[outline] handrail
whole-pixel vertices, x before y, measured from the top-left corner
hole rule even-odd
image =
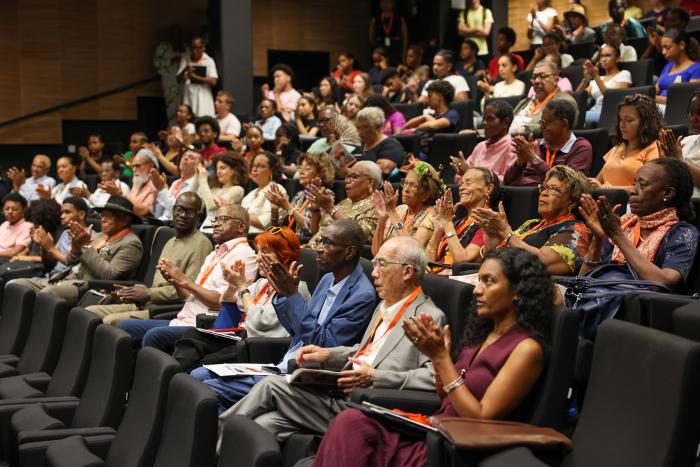
[[[148,78],[114,88],[92,95],[72,100],[61,104],[13,118],[12,119],[0,122],[0,127],[10,125],[22,121],[46,114],[62,110],[102,98],[108,96],[119,93],[159,80],[161,76],[155,75]]]

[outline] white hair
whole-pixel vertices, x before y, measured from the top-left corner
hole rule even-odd
[[[381,169],[379,167],[375,162],[371,161],[359,161],[353,165],[353,169],[359,168],[370,178],[374,179],[375,183],[375,189],[379,189],[383,182]]]
[[[415,269],[418,282],[422,280],[428,263],[428,259],[424,247],[417,241],[410,237],[395,237],[387,241],[394,250],[396,257],[396,261],[405,264],[410,265]]]
[[[357,120],[362,119],[366,120],[369,125],[376,129],[383,128],[385,120],[385,115],[382,109],[378,107],[365,107],[359,111],[357,115]]]
[[[150,150],[145,148],[142,148],[135,154],[134,159],[141,157],[145,162],[151,163],[157,170],[159,167],[158,160],[154,153]]]

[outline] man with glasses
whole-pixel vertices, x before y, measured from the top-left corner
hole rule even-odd
[[[591,167],[593,154],[590,142],[585,137],[576,137],[572,130],[575,125],[576,112],[574,107],[569,101],[554,99],[546,104],[540,120],[542,138],[534,142],[526,140],[523,136],[513,136],[513,147],[517,158],[506,171],[503,182],[507,185],[522,186],[535,186],[542,182],[547,171],[555,165],[566,165],[587,174]]]
[[[260,255],[260,267],[276,293],[272,302],[280,322],[293,338],[289,349],[277,366],[283,372],[287,372],[287,363],[305,345],[313,344],[324,347],[331,347],[352,345],[359,341],[369,320],[376,296],[371,283],[364,273],[359,261],[361,248],[364,242],[364,236],[361,227],[354,221],[346,219],[333,222],[320,238],[316,249],[318,269],[326,274],[320,279],[308,304],[297,291],[301,266],[292,267],[289,271],[278,262],[265,255]],[[240,400],[260,381],[261,377],[220,378],[205,368],[198,368],[190,374],[207,384],[217,393],[220,413]]]
[[[361,143],[359,135],[355,126],[352,122],[342,115],[338,114],[334,108],[329,106],[322,109],[318,114],[317,122],[321,138],[317,139],[309,148],[307,152],[312,154],[327,153],[334,155],[333,153],[343,150],[351,154],[357,151]]]
[[[255,257],[255,253],[248,243],[247,238],[249,223],[248,213],[240,205],[226,205],[219,208],[213,220],[213,237],[216,248],[206,258],[195,280],[187,276],[170,258],[162,257],[158,264],[158,269],[166,281],[173,285],[180,299],[186,302],[174,320],[130,320],[120,323],[119,327],[127,331],[132,337],[135,347],[148,346],[156,347],[167,353],[172,353],[175,343],[189,327],[194,327],[196,323],[196,316],[211,310],[219,311],[221,294],[227,289],[228,283],[223,276],[222,263],[230,267],[238,261],[244,262],[247,280],[251,281],[256,278],[258,266]]]
[[[523,134],[536,132],[540,132],[540,122],[544,108],[549,101],[556,99],[566,100],[572,104],[575,110],[575,121],[578,121],[578,116],[579,110],[576,100],[569,94],[560,90],[558,86],[559,76],[559,68],[556,64],[551,62],[541,61],[535,67],[533,71],[531,81],[534,94],[532,98],[524,98],[517,105],[514,110],[514,117],[509,130],[510,134]]]
[[[374,285],[382,300],[377,307],[360,343],[353,346],[329,346],[305,345],[295,355],[297,366],[325,365],[325,369],[340,371],[342,376],[338,381],[338,389],[346,394],[363,387],[435,391],[435,385],[431,363],[403,333],[403,321],[414,320],[421,314],[428,314],[442,330],[446,321],[444,313],[422,292],[421,283],[427,263],[425,251],[419,243],[408,237],[395,237],[384,243],[373,260]],[[240,402],[220,416],[222,423],[229,415],[237,414],[249,417],[276,435],[279,441],[283,441],[291,434],[301,431],[323,434],[334,416],[346,408],[347,398],[290,385],[284,378],[270,377],[262,381]]]
[[[202,208],[202,201],[196,193],[186,192],[178,196],[173,209],[173,223],[175,230],[175,236],[166,242],[160,255],[161,259],[166,258],[185,274],[189,279],[194,280],[199,272],[206,257],[212,250],[212,245],[208,238],[196,229],[197,222],[200,216]],[[156,271],[150,288],[144,284],[137,284],[133,286],[125,286],[115,285],[113,296],[121,302],[120,304],[89,306],[88,310],[103,318],[103,323],[113,325],[132,318],[145,319],[149,317],[149,309],[155,306],[171,303],[179,299],[176,288],[164,278],[160,271]]]

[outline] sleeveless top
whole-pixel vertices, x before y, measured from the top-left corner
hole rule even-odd
[[[458,372],[465,371],[463,378],[466,386],[476,399],[481,400],[486,391],[517,345],[524,340],[530,337],[527,331],[521,328],[516,324],[497,340],[477,355],[481,345],[466,347],[461,351],[455,366]],[[434,415],[459,417],[459,415],[450,402],[449,397],[444,397],[440,408]],[[446,384],[450,382],[442,382]]]

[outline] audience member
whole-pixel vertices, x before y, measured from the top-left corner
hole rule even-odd
[[[416,319],[429,321],[442,330],[446,320],[444,314],[422,290],[421,285],[427,263],[425,253],[418,243],[408,238],[394,238],[385,243],[373,261],[374,268],[372,274],[377,292],[382,300],[376,308],[370,322],[375,324],[365,330],[362,340],[340,346],[327,343],[318,343],[303,346],[294,357],[299,368],[314,363],[342,372],[337,388],[347,395],[355,389],[366,387],[394,389],[433,389],[432,369],[428,358],[421,354],[404,332],[401,326]],[[222,420],[233,414],[245,415],[252,418],[282,441],[294,432],[310,430],[317,434],[324,434],[334,416],[345,408],[347,397],[335,396],[292,386],[282,378],[269,378],[261,382],[239,403],[220,416]],[[392,316],[391,324],[387,324]]]
[[[357,129],[361,140],[364,145],[362,154],[357,159],[376,162],[380,168],[384,177],[388,177],[392,175],[398,176],[398,170],[403,164],[406,157],[406,153],[402,145],[395,139],[384,134],[385,120],[384,112],[378,107],[366,107],[358,113]]]
[[[636,50],[633,46],[624,44],[625,38],[625,31],[620,25],[612,23],[605,31],[604,36],[604,44],[614,48],[618,48],[620,51],[620,62],[636,62],[638,58]],[[600,52],[596,52],[591,59],[594,63],[598,63]]]
[[[681,287],[688,277],[696,256],[699,232],[693,224],[695,214],[691,200],[693,186],[692,177],[685,163],[679,159],[661,158],[651,161],[638,169],[630,193],[630,212],[620,218],[605,197],[599,198],[597,202],[589,195],[583,195],[579,210],[592,234],[592,241],[581,270],[583,274],[603,263],[627,265],[637,274],[629,279],[651,280],[662,283],[672,289]]]
[[[156,157],[150,149],[142,148],[135,156],[131,165],[133,170],[132,185],[131,189],[125,197],[132,203],[134,212],[142,219],[152,216],[156,197],[158,191],[151,181],[150,173],[153,170],[157,171],[159,167]],[[121,192],[114,191],[117,185],[106,184],[102,187],[113,195],[122,196]]]
[[[385,69],[389,67],[390,60],[387,49],[383,45],[375,48],[372,52],[372,61],[373,65],[368,71],[369,78],[372,85],[376,85],[381,84],[380,78],[381,72]]]
[[[316,104],[315,100],[309,97],[304,96],[299,99],[296,112],[295,123],[300,134],[305,136],[314,137],[316,136],[319,130],[317,125],[316,114]]]
[[[51,191],[54,187],[56,183],[54,179],[48,175],[51,168],[51,161],[49,157],[43,154],[39,154],[33,157],[31,165],[31,177],[27,178],[24,169],[18,169],[14,165],[7,171],[7,177],[12,183],[12,191],[21,195],[28,202],[39,199],[39,195],[37,188]]]
[[[217,138],[221,141],[231,141],[238,138],[241,133],[241,124],[239,120],[231,111],[235,101],[232,93],[228,91],[222,90],[217,93],[214,104],[215,106],[217,122],[219,126],[220,132]]]
[[[267,256],[262,255],[261,266],[276,293],[272,301],[279,321],[293,338],[288,350],[276,367],[286,372],[288,362],[310,345],[327,347],[352,345],[358,341],[369,320],[371,310],[375,303],[375,294],[371,283],[364,273],[359,261],[364,236],[361,228],[352,220],[338,220],[328,226],[317,248],[319,269],[326,274],[320,279],[309,302],[305,302],[298,291],[300,266],[289,270]],[[193,371],[191,375],[207,384],[217,393],[220,414],[240,400],[264,377],[217,378],[208,370],[201,368]]]
[[[686,32],[675,29],[671,29],[664,34],[661,40],[661,45],[664,57],[668,62],[662,71],[656,84],[656,102],[665,106],[667,99],[668,88],[671,84],[700,81],[700,54],[697,41]]]
[[[651,8],[644,16],[645,19],[650,18],[654,20],[655,25],[664,26],[668,14],[670,10],[666,3],[666,0],[650,0],[649,5]]]
[[[293,87],[294,72],[291,67],[285,64],[278,64],[273,67],[271,71],[274,81],[274,88],[270,89],[267,83],[263,84],[262,89],[262,93],[265,98],[275,102],[276,108],[284,120],[289,122],[293,120],[301,94]]]
[[[555,55],[559,57],[559,68],[567,68],[574,60],[572,56],[562,52],[565,48],[565,42],[563,37],[557,32],[551,32],[544,35],[544,40],[541,46],[535,49],[533,57],[526,69],[530,71],[533,70],[536,65],[548,55]]]
[[[334,205],[334,199],[321,188],[314,185],[308,187],[311,203],[311,231],[313,235],[308,244],[308,248],[316,248],[322,241],[327,230],[334,220],[349,219],[358,223],[363,231],[365,243],[370,243],[376,230],[377,220],[377,215],[372,202],[372,193],[381,186],[382,182],[381,170],[377,164],[371,161],[359,161],[350,168],[345,179],[346,198]]]
[[[27,200],[18,193],[9,193],[3,199],[3,209],[4,221],[0,226],[0,257],[6,261],[16,255],[22,254],[28,251],[31,238],[32,223],[25,219],[25,210],[27,207]]]
[[[404,128],[406,130],[416,129],[430,134],[439,133],[457,133],[460,129],[458,126],[459,118],[459,114],[456,110],[449,107],[453,100],[455,95],[455,88],[446,80],[434,80],[428,85],[424,91],[428,95],[427,106],[433,111],[435,116],[426,114],[410,119],[406,124]]]
[[[181,131],[177,126],[173,126],[166,130],[162,130],[159,135],[166,145],[166,152],[164,155],[159,144],[148,143],[143,146],[152,151],[158,160],[160,166],[167,175],[172,176],[179,176],[179,171],[178,166],[180,157],[185,150],[194,148],[189,144],[185,144]]]
[[[498,75],[501,80],[492,85],[487,80],[480,80],[477,85],[484,95],[482,102],[482,107],[486,99],[507,97],[516,96],[524,96],[526,91],[526,87],[525,83],[517,78],[516,75],[518,68],[518,60],[511,54],[500,55],[498,62]]]
[[[88,289],[88,281],[96,279],[113,281],[131,279],[142,262],[143,246],[137,235],[133,233],[129,224],[140,221],[130,201],[120,196],[112,196],[103,208],[99,208],[102,230],[102,234],[92,241],[92,229],[74,221],[68,225],[72,239],[70,251],[65,262],[67,269],[48,278],[17,279],[16,283],[26,286],[39,293],[51,294],[66,301],[73,307],[77,304],[81,295]]]
[[[498,55],[496,55],[488,62],[488,75],[491,80],[496,80],[499,76],[499,61],[502,56],[510,54],[517,60],[518,69],[525,69],[525,62],[521,55],[515,53],[511,53],[510,50],[516,43],[517,36],[515,32],[512,28],[506,26],[499,29],[496,36],[495,45]]]
[[[490,35],[492,26],[494,21],[491,10],[481,5],[481,0],[469,0],[467,3],[467,9],[460,11],[457,21],[457,33],[464,38],[463,47],[467,40],[471,40],[478,47],[474,54],[484,58],[489,55],[489,47],[487,41]]]
[[[208,238],[196,229],[196,225],[202,210],[201,200],[195,193],[185,192],[178,196],[173,209],[173,224],[175,232],[175,236],[166,242],[160,255],[171,262],[191,280],[195,279],[205,259],[212,250],[212,245]],[[150,309],[156,306],[173,303],[180,298],[174,286],[165,280],[160,271],[156,270],[151,285],[137,284],[128,286],[115,284],[115,289],[112,295],[121,303],[108,305],[94,305],[86,308],[91,312],[101,317],[105,324],[115,325],[122,321],[133,318],[148,319]]]
[[[312,144],[307,151],[310,153],[328,153],[339,142],[348,153],[356,151],[361,144],[360,138],[357,129],[354,124],[332,107],[325,107],[319,111],[317,123],[321,137]]]
[[[214,100],[212,94],[212,88],[216,86],[218,81],[218,75],[215,62],[210,56],[205,53],[205,40],[200,37],[194,37],[190,44],[190,56],[182,56],[177,74],[177,80],[183,84],[183,103],[191,106],[193,113],[199,117],[206,116],[215,117]]]
[[[186,151],[180,159],[180,165],[179,167],[180,177],[172,182],[168,188],[166,176],[154,170],[149,173],[151,182],[157,191],[153,208],[153,217],[162,221],[169,221],[173,219],[173,210],[179,195],[186,192],[193,191],[197,173],[197,167],[200,163],[200,154],[194,151]]]
[[[385,118],[384,126],[382,131],[385,135],[390,136],[401,132],[401,131],[405,125],[405,116],[393,106],[385,96],[377,94],[375,94],[368,97],[363,108],[372,107],[380,108],[384,112]]]
[[[489,253],[479,272],[480,280],[475,287],[473,304],[467,313],[466,328],[457,360],[454,364],[450,355],[451,332],[425,312],[403,323],[405,338],[413,343],[422,360],[428,359],[435,373],[434,384],[443,402],[435,415],[489,420],[508,419],[536,385],[545,365],[549,339],[552,304],[551,279],[537,258],[525,252],[499,250]],[[355,409],[347,409],[334,418],[328,429],[323,425],[324,436],[313,464],[317,466],[357,467],[374,465],[374,459],[391,459],[395,465],[426,465],[428,456],[426,442],[405,436]],[[311,360],[320,352],[316,351],[307,357]],[[274,431],[281,431],[276,427],[269,427]]]
[[[283,175],[289,178],[293,178],[297,170],[297,161],[302,152],[302,148],[298,129],[292,122],[285,122],[277,129],[275,137],[275,155],[279,158]]]
[[[627,96],[618,108],[618,114],[615,139],[615,146],[604,156],[605,164],[596,178],[590,179],[595,188],[621,188],[630,191],[634,182],[634,177],[638,169],[648,161],[658,158],[659,154],[656,142],[663,124],[660,112],[652,99],[646,95],[637,94]]]
[[[133,173],[130,166],[135,155],[149,142],[148,137],[144,132],[136,132],[131,134],[129,141],[129,150],[122,155],[115,155],[113,159],[120,164],[122,168],[122,175],[129,178]],[[194,125],[192,129],[194,132]]]
[[[309,237],[313,235],[311,230],[312,210],[311,200],[313,196],[307,193],[307,189],[311,184],[322,190],[324,194],[330,197],[333,203],[335,195],[330,188],[334,182],[335,168],[327,153],[306,153],[301,155],[299,159],[298,180],[302,189],[295,194],[290,202],[286,194],[272,186],[265,196],[273,204],[271,224],[277,226],[284,224],[282,216],[286,216],[286,225],[301,237]]]
[[[100,166],[99,176],[100,180],[95,191],[91,194],[87,187],[73,187],[70,191],[71,195],[81,197],[86,199],[90,208],[100,208],[104,206],[112,194],[126,197],[130,190],[127,184],[119,179],[119,165],[114,161],[103,160]]]
[[[273,100],[265,98],[261,101],[258,107],[258,114],[259,120],[255,121],[255,125],[260,127],[263,131],[263,137],[265,141],[274,141],[275,137],[275,132],[282,122],[276,114],[278,110],[276,102]]]
[[[555,63],[547,62],[541,62],[536,65],[532,75],[532,84],[533,96],[521,100],[516,106],[514,110],[514,117],[509,132],[512,134],[520,134],[528,132],[536,132],[540,131],[540,122],[544,108],[550,100],[565,100],[571,103],[574,107],[576,116],[574,121],[578,121],[578,114],[579,110],[575,99],[567,93],[561,91],[558,86],[559,76],[559,70]]]
[[[677,159],[685,161],[692,176],[694,187],[693,198],[700,198],[700,169],[699,165],[700,161],[700,87],[693,92],[688,104],[687,117],[689,128],[689,135],[682,138],[677,138],[671,129],[662,129],[659,136],[658,148],[660,157],[664,157]]]
[[[356,68],[354,55],[349,52],[344,52],[339,55],[337,68],[332,72],[332,76],[345,93],[349,93],[353,92],[353,85],[355,77],[362,72]]]
[[[663,25],[656,24],[647,26],[647,35],[648,45],[645,51],[641,54],[640,60],[649,59],[654,59],[654,75],[660,76],[664,68],[667,64],[662,45],[662,38],[664,33],[673,29],[684,31],[691,17],[686,10],[682,8],[675,8],[670,10]]]
[[[199,151],[206,165],[208,165],[214,155],[226,152],[226,148],[217,145],[216,142],[219,137],[220,132],[220,128],[216,119],[209,116],[205,116],[197,119],[195,126],[201,145]]]
[[[700,0],[681,0],[680,7],[688,11],[690,15],[700,15]]]
[[[264,140],[263,129],[256,125],[244,124],[245,134],[246,151],[244,156],[246,161],[249,162],[257,156],[265,151],[263,147]]]
[[[527,17],[528,27],[528,37],[531,41],[531,46],[534,48],[543,44],[544,35],[553,31],[558,20],[558,14],[556,10],[551,7],[551,0],[536,0],[535,5],[531,6],[530,12]]]
[[[45,269],[42,263],[41,248],[39,244],[34,241],[35,234],[40,228],[45,232],[56,232],[61,222],[61,206],[56,203],[53,199],[39,199],[28,204],[25,217],[32,226],[30,233],[31,242],[26,250],[19,254],[12,256],[9,260],[14,264],[6,266],[9,269],[16,266],[20,268],[28,263],[37,267],[36,272],[25,277],[37,276],[43,274]],[[0,261],[7,259],[0,256]]]
[[[456,73],[454,69],[455,65],[455,58],[453,52],[443,49],[437,52],[434,57],[432,69],[436,80],[427,81],[420,95],[419,101],[424,104],[428,104],[428,90],[431,84],[435,81],[445,81],[452,85],[454,92],[452,100],[457,102],[469,99],[469,87],[464,77]]]
[[[417,44],[412,44],[407,49],[404,55],[405,59],[404,62],[397,67],[397,71],[408,81],[409,78],[415,78],[416,71],[423,63],[423,59],[425,51],[421,45]]]
[[[342,115],[352,123],[352,124],[356,126],[357,120],[357,114],[362,108],[364,104],[364,98],[357,94],[350,94],[346,100],[342,108]],[[362,79],[358,77],[357,79]]]
[[[369,30],[369,41],[372,46],[385,48],[390,64],[398,64],[406,54],[408,43],[409,34],[406,19],[397,12],[395,0],[380,0],[379,4],[380,12],[378,16],[374,16],[370,21]]]
[[[564,36],[567,41],[573,44],[592,42],[596,40],[596,33],[592,28],[588,27],[585,8],[583,5],[574,3],[570,5],[568,9],[564,13],[565,24],[568,26],[564,31]]]
[[[164,278],[175,287],[178,296],[185,301],[183,308],[179,311],[176,318],[172,320],[146,319],[134,319],[121,322],[117,325],[131,335],[135,348],[152,346],[168,353],[172,352],[176,341],[183,335],[188,328],[196,326],[195,319],[198,314],[207,312],[211,309],[219,310],[221,295],[229,285],[224,278],[222,265],[234,265],[238,260],[244,264],[245,274],[249,281],[253,280],[257,273],[257,265],[254,252],[247,242],[248,225],[248,215],[245,209],[235,205],[224,205],[218,209],[214,222],[213,239],[216,248],[205,258],[199,273],[193,282],[170,258],[161,257],[158,264],[158,269]]]
[[[582,222],[578,221],[576,215],[582,194],[591,192],[591,186],[584,174],[565,165],[556,165],[545,174],[544,183],[538,186],[540,193],[538,203],[538,212],[542,219],[530,219],[514,230],[510,226],[501,201],[498,207],[498,212],[483,208],[476,208],[473,215],[484,231],[484,251],[502,247],[523,249],[537,256],[552,275],[577,275],[590,244],[590,232]]]
[[[602,45],[599,55],[600,59],[597,65],[593,64],[589,59],[584,64],[584,78],[578,86],[577,91],[585,90],[595,103],[590,109],[586,111],[585,120],[585,124],[596,124],[600,119],[603,101],[605,92],[609,89],[629,88],[632,84],[632,77],[629,71],[619,69],[618,65],[620,58],[620,50],[607,45]],[[605,74],[600,76],[602,70]]]
[[[519,135],[513,138],[513,147],[517,158],[505,173],[504,180],[505,185],[520,186],[536,186],[542,182],[546,173],[556,165],[565,165],[587,174],[591,167],[593,155],[591,143],[585,137],[576,137],[573,131],[576,120],[576,109],[569,101],[554,99],[546,104],[541,116],[540,123],[542,138],[536,142]]]
[[[626,15],[625,11],[627,7],[627,0],[610,0],[608,4],[608,11],[611,19],[603,23],[595,28],[599,37],[603,37],[608,27],[613,24],[617,24],[624,30],[625,36],[628,39],[641,38],[646,36],[646,31],[639,21]]]
[[[368,96],[373,93],[372,83],[368,74],[363,72],[358,74],[353,80],[352,85],[353,91],[355,95],[359,96],[362,101],[366,100]]]
[[[181,104],[177,107],[176,114],[176,122],[177,126],[182,132],[184,137],[190,142],[196,137],[196,130],[194,125],[194,121],[196,118],[195,114],[192,108],[189,104]]]
[[[326,107],[331,107],[337,110],[340,109],[338,104],[339,100],[339,93],[344,91],[339,91],[339,86],[337,83],[335,78],[331,77],[324,77],[319,81],[318,91],[315,96],[317,107],[319,112]]]
[[[79,168],[79,172],[82,178],[84,178],[86,174],[95,174],[99,173],[100,164],[103,159],[104,155],[103,153],[105,145],[101,135],[97,134],[93,134],[88,137],[87,146],[82,146],[78,148],[78,153],[82,159]]]
[[[455,64],[455,70],[461,75],[466,78],[473,75],[480,77],[485,77],[487,73],[487,68],[483,61],[478,56],[478,45],[471,39],[465,39],[460,46],[459,58],[461,59]]]
[[[40,198],[52,198],[60,205],[66,197],[71,196],[73,188],[87,188],[86,184],[77,177],[78,164],[75,156],[71,155],[67,155],[59,158],[56,165],[57,176],[61,181],[53,189],[43,188],[37,185],[36,190]]]
[[[215,156],[213,163],[216,172],[210,178],[207,169],[200,164],[197,168],[197,174],[192,187],[192,191],[198,194],[206,208],[206,217],[201,227],[202,231],[211,230],[217,209],[226,204],[240,204],[244,196],[244,188],[248,181],[248,173],[245,162],[240,158],[228,153]]]
[[[392,67],[385,68],[380,75],[380,83],[383,87],[382,95],[386,97],[391,104],[404,104],[411,103],[414,98],[414,93],[407,87],[396,68]]]
[[[436,203],[433,216],[434,230],[426,248],[427,257],[430,261],[444,264],[430,267],[430,272],[445,275],[451,275],[452,271],[449,266],[458,262],[473,262],[477,260],[484,245],[484,231],[476,221],[473,215],[475,209],[480,207],[491,209],[497,204],[500,197],[500,184],[494,173],[490,169],[479,167],[469,167],[463,176],[459,188],[459,201],[457,205],[453,205],[453,196],[451,190],[447,190]]]
[[[251,162],[250,167],[250,179],[258,186],[243,197],[240,205],[248,212],[250,220],[249,225],[249,233],[253,234],[261,232],[269,227],[271,222],[271,217],[272,205],[265,195],[274,185],[278,191],[287,195],[285,188],[279,184],[282,177],[280,160],[274,154],[264,151],[256,156]]]
[[[377,230],[372,240],[372,256],[376,255],[384,243],[391,238],[408,236],[414,239],[424,248],[434,231],[432,207],[441,196],[446,188],[438,173],[430,164],[421,161],[414,164],[407,172],[401,184],[401,204],[397,206],[399,194],[388,181],[384,183],[384,191],[375,191],[372,196],[374,205],[378,218]]]

